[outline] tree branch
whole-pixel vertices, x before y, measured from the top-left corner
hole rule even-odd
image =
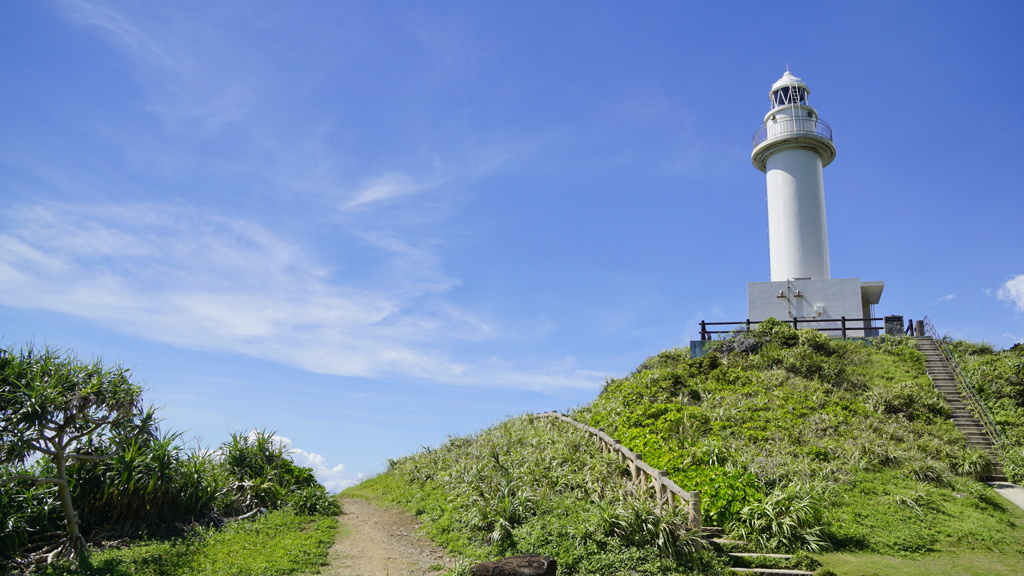
[[[66,455],[66,459],[69,464],[74,460],[87,461],[102,461],[118,455],[122,450],[119,449],[105,455],[93,455],[72,453]]]
[[[34,451],[36,451],[51,457],[56,455],[56,451],[45,448],[33,442],[29,442],[28,446]]]
[[[24,480],[30,481],[35,487],[43,484],[54,484],[60,486],[66,486],[66,482],[58,478],[42,478],[24,474],[19,474],[0,480],[0,486],[4,486]]]
[[[104,424],[98,423],[93,425],[85,431],[71,437],[66,440],[67,444],[70,444],[90,435],[100,428]]]

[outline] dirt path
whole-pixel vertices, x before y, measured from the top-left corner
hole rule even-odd
[[[330,565],[320,573],[331,576],[437,576],[453,566],[453,560],[447,556],[444,551],[425,538],[416,534],[417,525],[411,515],[398,510],[379,507],[360,499],[347,498],[343,500],[344,512],[340,518],[345,530],[331,549],[329,555]]]

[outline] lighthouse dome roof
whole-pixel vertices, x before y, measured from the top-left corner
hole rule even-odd
[[[800,78],[795,76],[787,70],[781,78],[772,85],[771,91],[774,91],[783,86],[790,86],[795,85],[807,89],[806,85]]]

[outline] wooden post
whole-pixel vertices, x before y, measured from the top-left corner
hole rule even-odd
[[[665,474],[665,470],[657,470],[657,477],[650,477],[650,483],[654,488],[654,500],[656,503],[654,507],[658,512],[662,511],[662,504],[665,499],[665,486],[662,482],[663,475]]]
[[[663,503],[667,505],[669,511],[672,511],[674,507],[674,495],[667,487],[664,481],[666,480],[668,475],[666,471],[662,470],[658,470],[658,492],[659,496],[658,507],[660,510]]]
[[[691,529],[698,529],[702,528],[703,517],[702,513],[701,496],[700,491],[691,492],[691,497],[687,505],[688,513],[688,521]]]

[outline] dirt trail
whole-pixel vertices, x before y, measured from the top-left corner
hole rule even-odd
[[[453,562],[444,551],[425,538],[416,534],[417,526],[412,516],[399,510],[379,507],[360,499],[348,498],[343,500],[344,512],[339,519],[347,529],[344,536],[336,541],[329,554],[330,565],[324,568],[321,574],[332,576],[437,576],[453,566]]]

